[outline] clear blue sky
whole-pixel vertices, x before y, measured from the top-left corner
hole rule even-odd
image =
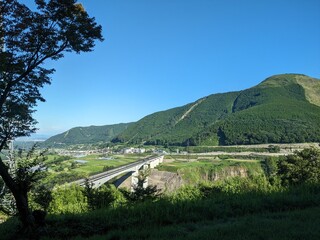
[[[254,86],[271,75],[283,73],[302,73],[320,79],[320,0],[156,0],[80,0],[88,13],[96,18],[97,22],[102,25],[105,41],[96,45],[94,52],[77,55],[69,54],[57,62],[46,64],[56,69],[51,85],[45,87],[42,91],[44,97],[47,101],[38,105],[36,115],[40,134],[56,134],[76,126],[102,125],[136,121],[149,114],[186,104],[211,94],[245,89]],[[24,0],[28,6],[33,0]]]

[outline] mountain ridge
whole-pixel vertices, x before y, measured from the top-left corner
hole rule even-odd
[[[318,113],[320,117],[319,98],[317,94],[320,89],[320,80],[300,74],[280,74],[269,77],[254,87],[240,91],[214,94],[208,96],[200,99],[192,103],[165,111],[154,113],[147,116],[132,125],[113,140],[115,142],[120,142],[169,145],[200,145],[204,144],[217,145],[269,143],[295,142],[308,140],[313,141],[320,141],[316,134],[318,134],[320,127]],[[193,108],[183,120],[174,125],[172,124],[173,120],[181,118],[181,112],[187,112],[193,105]],[[301,127],[305,124],[316,132],[311,133],[306,127]],[[297,136],[292,131],[298,131],[302,137]],[[291,135],[295,135],[288,138],[285,136],[289,131]],[[260,128],[255,127],[255,122],[260,123]],[[240,129],[229,126],[233,124],[233,126],[239,125]],[[238,134],[231,134],[231,128],[233,132]],[[310,116],[309,120],[304,116]],[[280,123],[280,127],[274,126]],[[271,131],[269,135],[268,127]],[[282,109],[280,113],[278,109]],[[249,122],[252,126],[248,126]]]
[[[97,137],[89,136],[82,132],[82,143],[98,141],[121,143],[155,145],[222,145],[245,144],[302,142],[309,141],[320,141],[320,80],[301,74],[278,74],[267,78],[254,87],[239,91],[212,94],[201,98],[189,104],[150,114],[135,122],[122,127],[116,133]],[[74,128],[64,133],[67,137],[70,132]]]
[[[120,123],[118,124],[107,125],[99,126],[94,126],[94,125],[86,127],[75,127],[68,130],[62,133],[53,136],[46,140],[42,145],[50,147],[58,147],[77,144],[89,144],[101,142],[109,142],[116,136],[127,128],[131,123]]]

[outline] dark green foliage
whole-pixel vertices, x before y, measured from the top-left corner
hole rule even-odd
[[[234,187],[224,190],[223,186],[202,186],[185,189],[181,189],[180,196],[189,196],[182,198],[171,197],[163,198],[156,202],[144,202],[118,208],[111,208],[80,214],[69,214],[48,216],[46,239],[81,239],[85,238],[94,239],[280,239],[317,239],[320,235],[319,227],[320,199],[320,190],[319,185],[311,185],[299,186],[279,191],[269,190],[254,180],[251,184],[245,179],[238,179],[227,184]],[[12,219],[0,227],[0,231],[5,237],[12,235],[15,230],[16,222]],[[247,190],[239,193],[238,189]],[[266,190],[260,191],[260,186]]]
[[[67,186],[61,186],[54,189],[53,188],[52,195],[52,199],[49,205],[48,212],[51,213],[57,213],[61,214],[70,213],[82,213],[86,211],[88,207],[87,202],[87,200],[83,193],[83,188],[77,185],[71,185]]]
[[[304,83],[312,82],[320,90],[320,81],[303,75],[293,74],[284,74],[271,77],[255,87],[238,92],[211,95],[188,105],[149,115],[129,127],[114,140],[119,142],[139,143],[168,146],[221,145],[253,144],[270,143],[284,143],[315,142],[320,141],[320,107],[309,102],[307,98]],[[276,148],[270,151],[277,151]]]
[[[45,101],[40,92],[43,86],[51,82],[50,76],[55,69],[48,69],[44,63],[49,60],[57,60],[63,57],[65,52],[72,52],[79,53],[92,51],[96,40],[103,40],[101,33],[101,26],[96,23],[94,18],[90,17],[81,5],[74,0],[63,1],[57,0],[46,1],[42,0],[36,0],[33,10],[16,0],[1,0],[0,55],[0,153],[4,148],[9,140],[23,136],[28,136],[36,130],[35,126],[36,120],[32,117],[38,101]],[[19,166],[16,179],[9,173],[5,164],[0,158],[0,174],[3,180],[14,196],[19,213],[25,230],[31,230],[34,225],[34,219],[28,205],[28,198],[27,193],[36,177],[28,170],[28,166]]]
[[[319,140],[320,132],[320,123],[319,119],[320,113],[320,107],[303,102],[297,102],[287,103],[283,102],[278,104],[277,103],[259,106],[245,110],[230,116],[222,122],[215,125],[212,129],[213,133],[217,128],[220,135],[220,144],[224,145],[247,144],[276,143],[288,143],[311,142],[315,142]]]
[[[77,162],[73,161],[71,164],[70,168],[69,166],[70,170],[75,169],[79,167],[79,164]]]
[[[39,184],[41,180],[47,176],[47,169],[44,163],[46,159],[45,155],[46,151],[38,152],[36,144],[27,152],[20,150],[14,157],[17,163],[16,168],[11,170],[16,172],[13,175],[15,183],[18,185],[24,195],[26,195],[31,192],[36,192],[40,185]],[[1,188],[0,199],[1,197],[0,209],[8,215],[12,215],[17,213],[17,208],[12,194],[7,188],[3,188],[3,184],[0,184]]]
[[[268,147],[268,151],[271,153],[279,153],[280,151],[280,146],[273,145],[269,145]]]
[[[64,147],[69,145],[80,144],[88,144],[102,142],[108,142],[129,127],[131,123],[124,124],[122,123],[120,124],[100,126],[80,127],[73,128],[63,133],[54,136],[46,140],[41,146],[54,147]]]
[[[34,145],[33,148],[28,151],[26,155],[21,151],[20,151],[16,160],[17,162],[17,167],[15,176],[15,180],[16,182],[24,192],[25,194],[31,190],[38,182],[40,180],[46,177],[47,175],[46,167],[44,163],[46,159],[45,152],[40,152],[38,155],[36,152],[36,145]]]
[[[281,179],[283,184],[288,185],[294,185],[306,183],[320,184],[320,150],[313,148],[308,148],[310,149],[305,149],[300,152],[297,152],[293,155],[286,156],[282,160],[278,162],[278,169],[277,173]]]
[[[268,157],[261,161],[262,168],[264,171],[266,177],[272,186],[279,187],[281,186],[281,182],[280,178],[278,174],[278,167],[279,157]]]
[[[116,207],[121,205],[125,203],[126,201],[124,197],[120,191],[118,191],[114,185],[103,185],[100,187],[96,189],[93,188],[91,184],[87,181],[83,191],[84,196],[87,198],[88,207],[91,211],[92,210],[104,208]]]
[[[264,168],[266,176],[270,177],[276,175],[278,170],[278,163],[279,159],[276,157],[269,157],[265,159],[263,163],[264,164]]]
[[[55,156],[53,160],[49,162],[52,164],[59,164],[61,162],[72,159],[72,157],[70,156]]]
[[[17,211],[13,195],[12,194],[9,190],[10,189],[6,188],[1,178],[0,179],[0,212],[4,213],[5,215],[10,216],[14,215],[18,212]]]
[[[148,116],[133,124],[125,131],[117,137],[117,141],[136,143],[146,142],[146,144],[155,145],[197,145],[204,139],[196,138],[191,138],[196,136],[199,131],[204,129],[220,119],[222,119],[227,115],[232,112],[232,104],[238,93],[234,93],[218,94],[208,96],[193,103],[180,107],[161,112],[155,113]],[[191,109],[193,110],[188,113],[190,114],[184,114]]]
[[[233,153],[248,152],[268,152],[273,151],[274,148],[277,153],[279,149],[280,151],[280,147],[278,146],[271,145],[271,149],[270,146],[266,147],[259,147],[239,146],[173,146],[169,147],[169,152],[176,152],[177,150],[186,152],[191,153],[221,152]]]
[[[103,171],[108,171],[113,169],[117,167],[114,166],[104,166],[103,169]]]
[[[47,179],[46,182],[47,185],[51,187],[53,187],[56,185],[61,185],[66,183],[75,181],[82,178],[86,177],[86,174],[79,172],[73,171],[75,172],[62,172],[56,175],[52,178],[52,177]],[[65,169],[62,167],[61,171],[63,171]]]
[[[33,188],[30,194],[30,204],[31,208],[36,209],[38,209],[38,205],[42,210],[46,211],[48,210],[50,203],[52,200],[52,189],[47,186],[44,184],[39,184],[41,185],[37,185],[34,189]]]

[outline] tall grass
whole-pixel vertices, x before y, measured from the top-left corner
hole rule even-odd
[[[226,221],[231,223],[235,220],[243,227],[244,223],[236,219],[243,218],[245,222],[249,219],[256,219],[263,223],[263,215],[277,216],[280,213],[287,213],[293,225],[295,220],[290,213],[299,212],[313,207],[318,214],[320,207],[320,186],[304,186],[280,191],[268,192],[250,191],[241,194],[237,193],[222,192],[214,188],[203,187],[202,189],[194,188],[195,194],[190,188],[185,195],[192,195],[192,197],[181,199],[172,197],[160,199],[158,202],[147,202],[128,207],[123,207],[112,210],[107,209],[80,215],[80,219],[73,214],[67,222],[72,222],[75,227],[71,229],[82,229],[79,234],[79,230],[73,233],[77,235],[89,236],[93,234],[106,234],[123,231],[125,228],[127,233],[134,232],[138,240],[137,229],[144,229],[145,234],[149,234],[147,239],[154,239],[153,231],[161,232],[157,228],[162,228],[169,229],[169,236],[165,233],[166,237],[171,237],[172,233],[178,233],[170,231],[170,226],[174,226],[179,227],[188,225],[191,227],[200,223],[208,221],[212,224],[220,223]],[[54,216],[57,218],[51,222],[53,229],[61,229],[61,224],[65,221],[60,221],[59,216]],[[232,228],[232,224],[224,224],[226,228]],[[123,235],[120,239],[127,239]],[[186,189],[182,189],[181,192],[186,192]],[[147,229],[153,229],[150,233]],[[67,237],[64,234],[62,238]],[[281,219],[277,222],[282,222]],[[69,229],[66,232],[70,233]]]
[[[303,239],[299,236],[313,235],[318,237],[320,233],[315,226],[320,223],[319,215],[320,211],[320,185],[306,185],[283,189],[281,191],[273,189],[269,186],[264,190],[255,189],[253,184],[250,190],[240,192],[236,191],[226,190],[218,186],[203,186],[183,188],[173,195],[164,197],[155,202],[146,202],[112,208],[107,208],[89,212],[77,214],[49,215],[44,239],[71,239],[78,236],[78,238],[98,235],[105,236],[101,239],[165,239],[169,238],[180,239],[187,233],[189,239],[215,239],[210,236],[220,239],[232,239],[227,237],[223,238],[224,234],[231,231],[233,236],[237,236],[241,239],[254,239],[258,237],[262,239],[281,239],[282,234],[278,234],[266,230],[265,234],[258,234],[264,223],[275,231],[280,229],[282,224],[285,230],[298,224],[300,230],[305,229],[306,233],[300,235],[295,229],[292,234],[293,239]],[[13,218],[0,225],[0,234],[8,239],[12,238],[18,223],[17,219]],[[254,224],[255,231],[248,227],[249,235],[242,232],[247,224]],[[247,186],[246,182],[239,180],[238,187]],[[98,236],[91,239],[99,239]],[[210,232],[210,234],[202,231]]]

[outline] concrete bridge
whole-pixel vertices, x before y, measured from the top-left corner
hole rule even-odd
[[[163,162],[163,157],[165,156],[161,155],[163,156],[155,156],[146,158],[139,161],[122,166],[119,167],[111,170],[105,171],[105,172],[90,176],[87,180],[91,183],[93,188],[97,188],[99,187],[110,180],[122,174],[126,173],[130,173],[134,176],[138,176],[138,171],[142,168],[153,168]],[[73,184],[80,184],[78,185],[84,186],[86,181],[86,179],[81,179],[70,183]],[[133,184],[134,182],[136,180],[133,180]]]

